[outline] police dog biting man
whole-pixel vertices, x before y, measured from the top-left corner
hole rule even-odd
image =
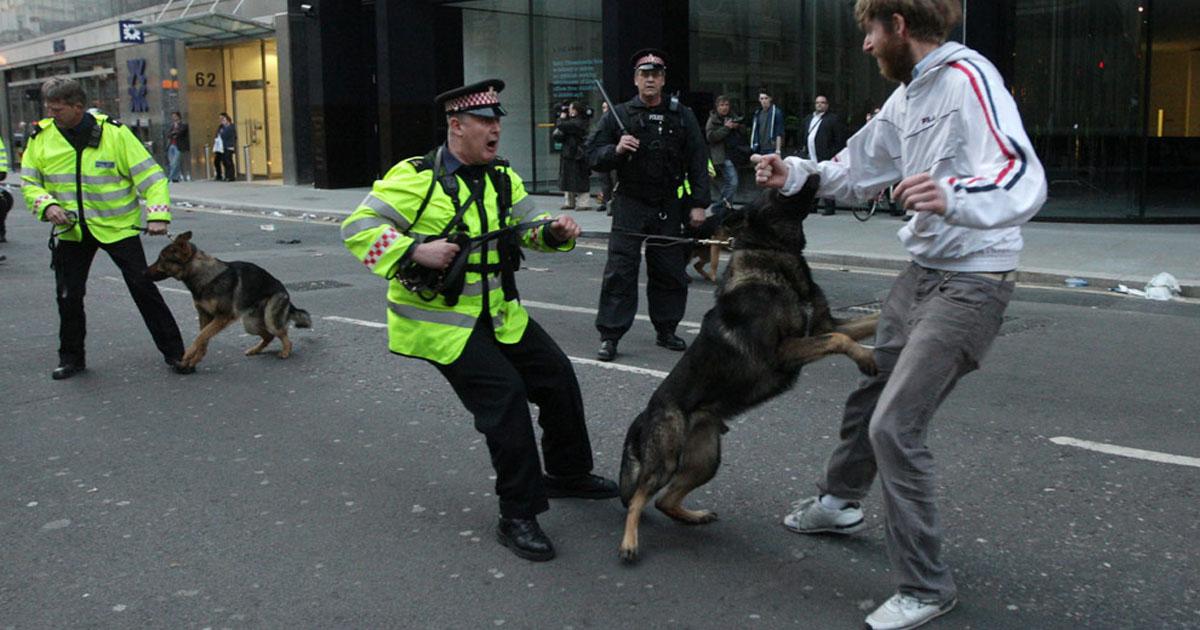
[[[406,159],[394,166],[341,226],[344,245],[374,273],[388,279],[388,333],[391,352],[428,361],[446,378],[466,408],[474,415],[475,428],[484,434],[497,477],[495,489],[500,505],[497,540],[525,560],[546,561],[556,556],[554,547],[535,517],[549,508],[547,497],[612,498],[619,494],[614,481],[591,474],[593,461],[579,384],[568,357],[520,304],[514,276],[520,264],[520,245],[542,251],[571,251],[581,230],[571,217],[537,214],[520,178],[497,153],[504,110],[498,99],[505,82],[493,78],[445,92],[434,99],[448,119],[447,143],[424,156]],[[546,474],[542,472],[528,402],[538,405]]]
[[[674,333],[686,309],[688,279],[685,270],[691,251],[690,245],[658,242],[640,235],[680,236],[685,220],[693,229],[703,224],[705,210],[710,204],[707,142],[693,112],[673,97],[663,97],[666,74],[666,55],[660,50],[649,48],[634,53],[634,80],[639,95],[617,106],[602,118],[587,146],[592,170],[616,173],[618,181],[610,208],[613,217],[596,323],[602,341],[596,357],[605,362],[616,358],[618,341],[630,328],[636,315],[638,282],[642,243],[646,241],[647,293],[649,315],[656,332],[656,344],[673,351],[683,351],[687,344]]]
[[[76,80],[57,76],[46,81],[40,90],[50,117],[35,123],[22,160],[22,192],[28,207],[37,219],[52,223],[57,243],[52,254],[60,325],[59,366],[50,374],[55,381],[69,378],[85,370],[86,321],[84,307],[87,277],[97,249],[105,250],[121,272],[130,293],[159,351],[175,372],[187,374],[195,370],[180,363],[184,348],[180,331],[172,313],[152,281],[146,276],[147,264],[139,236],[142,213],[139,197],[146,203],[146,233],[165,234],[171,219],[167,178],[140,141],[126,126],[102,114],[85,111],[86,95]]]

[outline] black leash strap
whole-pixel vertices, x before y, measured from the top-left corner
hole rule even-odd
[[[672,236],[648,234],[621,230],[613,230],[613,233],[633,237],[639,238],[644,241],[646,247],[671,247],[681,245],[716,245],[727,246],[732,245],[733,239],[720,240],[710,239],[702,239],[690,237],[676,237]]]

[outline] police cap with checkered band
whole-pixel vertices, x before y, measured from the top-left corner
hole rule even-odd
[[[666,55],[663,51],[655,48],[644,48],[633,55],[632,60],[635,71],[646,70],[654,70],[665,71],[666,67],[665,59]]]
[[[498,95],[505,87],[504,81],[497,79],[488,79],[482,81],[450,90],[438,95],[435,99],[435,103],[443,108],[446,115],[465,113],[488,118],[496,118],[506,115],[505,109],[501,106]]]

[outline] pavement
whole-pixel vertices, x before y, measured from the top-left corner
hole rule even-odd
[[[1063,286],[1067,278],[1083,278],[1091,289],[1109,289],[1121,284],[1140,290],[1156,274],[1167,271],[1179,281],[1185,298],[1200,298],[1200,225],[1153,225],[1061,223],[1033,221],[1022,228],[1025,244],[1018,275],[1018,283]],[[323,190],[305,186],[235,182],[193,181],[172,184],[172,199],[177,204],[267,214],[274,212],[289,216],[307,215],[309,219],[333,221],[352,212],[370,188]],[[908,260],[896,237],[901,221],[884,213],[861,223],[847,211],[840,211],[834,216],[812,215],[805,224],[808,247],[805,254],[812,263],[858,268],[900,269]],[[612,220],[600,211],[569,211],[583,229],[585,237],[608,238]],[[558,214],[562,198],[557,195],[533,195],[538,209]]]

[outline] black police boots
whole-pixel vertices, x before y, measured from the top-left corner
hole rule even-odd
[[[600,347],[597,353],[597,358],[601,361],[611,361],[617,356],[617,340],[607,339],[602,341]]]
[[[564,477],[544,476],[544,484],[547,497],[555,498],[611,499],[619,496],[619,490],[616,482],[593,474],[585,474],[580,476]]]
[[[535,518],[525,519],[509,519],[501,517],[497,526],[496,533],[498,542],[508,548],[517,556],[532,561],[547,561],[553,559],[556,554],[551,541],[541,529]]]
[[[52,371],[52,379],[57,380],[61,380],[69,378],[86,370],[84,363],[63,363]]]
[[[686,349],[687,345],[683,339],[673,333],[658,333],[656,340],[656,345],[674,351],[682,351]]]

